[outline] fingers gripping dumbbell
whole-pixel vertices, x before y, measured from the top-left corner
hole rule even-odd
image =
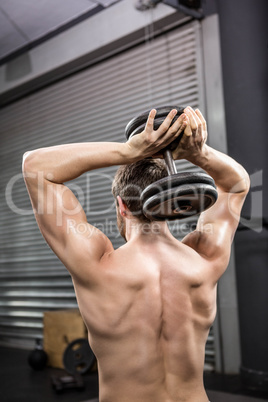
[[[167,220],[181,219],[198,214],[211,207],[217,201],[217,190],[213,179],[205,173],[200,172],[196,173],[183,172],[177,173],[176,166],[172,156],[172,149],[178,146],[180,140],[183,134],[182,132],[176,140],[163,150],[163,155],[167,168],[168,176],[151,184],[143,190],[141,197],[143,212],[146,217],[151,220]],[[129,139],[133,136],[142,132],[145,128],[149,112],[148,110],[137,117],[132,119],[127,125],[125,131],[126,138]],[[157,130],[164,120],[169,112],[174,108],[178,111],[172,122],[172,125],[184,111],[184,108],[175,106],[164,106],[158,108],[154,121],[154,129]]]

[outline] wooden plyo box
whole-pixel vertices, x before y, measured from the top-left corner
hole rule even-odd
[[[85,325],[78,309],[71,309],[67,310],[51,311],[44,312],[43,325],[44,323],[43,336],[44,334],[43,346],[48,356],[48,365],[57,368],[64,368],[62,360],[64,352],[69,343],[78,338],[87,338],[87,333]]]

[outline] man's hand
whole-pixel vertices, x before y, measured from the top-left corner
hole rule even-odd
[[[186,116],[187,116],[185,120],[187,123],[184,133],[177,147],[173,152],[173,156],[174,160],[182,159],[186,159],[190,161],[194,162],[195,158],[202,154],[207,138],[207,131],[206,122],[201,112],[197,109],[194,111],[189,105],[184,111]]]
[[[154,156],[161,154],[161,151],[179,136],[181,132],[185,129],[188,121],[188,117],[184,114],[180,115],[178,119],[171,125],[173,118],[176,116],[177,110],[173,109],[167,116],[164,121],[158,129],[154,131],[154,120],[157,113],[155,109],[152,109],[149,114],[145,129],[143,132],[134,136],[127,141],[126,145],[128,146],[130,154],[138,159],[143,159],[147,157]]]

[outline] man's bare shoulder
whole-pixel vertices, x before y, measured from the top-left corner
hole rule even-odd
[[[206,243],[208,239],[208,238],[207,234],[203,232],[198,230],[194,230],[194,231],[188,234],[183,238],[182,243],[183,244],[186,246],[190,247],[193,250],[199,254],[200,254],[200,245],[205,242]],[[206,251],[208,252],[209,251],[206,247]]]
[[[205,262],[204,266],[205,270],[208,275],[208,279],[213,281],[213,283],[216,283],[225,271],[228,265],[230,256],[231,246],[231,239],[221,239],[219,235],[214,234],[209,231],[203,231],[195,230],[186,236],[182,241],[182,243],[192,249],[196,253],[200,256],[201,260]]]
[[[125,244],[119,248],[106,254],[102,260],[102,267],[104,272],[112,272],[115,274],[121,271],[126,272],[126,271],[146,277],[146,275],[153,275],[157,272],[171,270],[178,273],[185,271],[189,271],[189,267],[192,266],[198,267],[202,270],[206,262],[205,260],[195,249],[173,237],[169,237],[150,243],[131,242]]]

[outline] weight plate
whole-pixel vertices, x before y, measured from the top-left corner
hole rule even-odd
[[[144,112],[138,116],[132,119],[127,125],[125,129],[125,134],[127,139],[131,138],[132,136],[137,134],[143,131],[146,125],[149,113],[150,113],[151,109],[149,110]],[[184,107],[178,106],[161,106],[156,108],[157,112],[155,118],[155,122],[154,129],[156,130],[162,123],[165,119],[169,112],[173,109],[177,109],[178,112],[174,118],[172,122],[172,124],[176,121],[179,116],[183,113],[184,109]]]
[[[89,345],[88,340],[84,338],[80,338],[73,341],[68,345],[64,352],[63,359],[63,364],[66,370],[70,374],[78,374],[76,373],[82,374],[86,373],[93,365],[95,361],[95,356],[92,350]]]
[[[176,189],[185,184],[189,185],[194,184],[206,184],[216,188],[214,180],[210,176],[205,173],[201,172],[193,173],[187,172],[178,173],[173,175],[167,176],[151,184],[144,189],[141,195],[141,199],[142,203],[147,199],[152,196],[162,192],[166,190]]]
[[[189,185],[182,185],[176,188],[173,188],[159,192],[144,199],[143,204],[143,212],[146,217],[152,220],[169,220],[182,219],[199,214],[212,206],[217,201],[217,192],[215,188],[208,184],[193,183]]]
[[[180,219],[198,214],[212,206],[217,201],[217,190],[213,179],[205,173],[192,173],[186,172],[184,173],[173,174],[155,182],[145,188],[141,195],[141,199],[143,206],[143,213],[150,219],[158,220],[173,219]],[[130,121],[126,127],[125,132],[127,139],[128,139],[144,130],[150,109]],[[155,130],[159,127],[172,109],[177,109],[178,113],[173,120],[172,124],[183,112],[185,108],[178,106],[162,106],[155,109],[158,111],[155,117]],[[176,147],[182,135],[166,148],[172,151],[172,147]]]

